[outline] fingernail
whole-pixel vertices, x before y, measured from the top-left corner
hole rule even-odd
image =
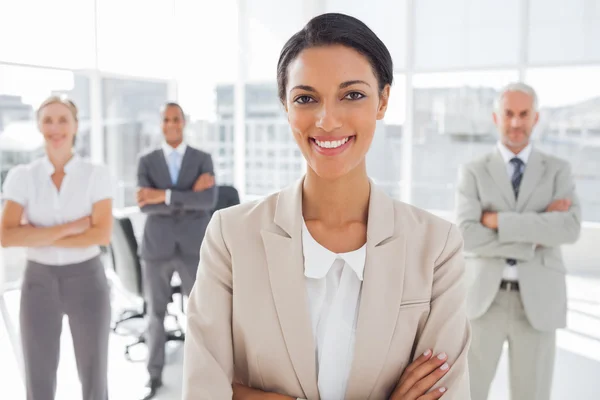
[[[441,388],[439,388],[439,390],[441,393],[445,393],[447,389],[443,387]]]
[[[429,350],[427,350],[422,354],[427,357],[428,356],[431,354],[431,350],[427,349]]]
[[[446,358],[446,354],[445,353],[441,353],[437,356],[438,358],[438,359],[442,360]]]
[[[448,363],[444,363],[440,368],[443,372],[444,371],[448,370],[449,366]]]

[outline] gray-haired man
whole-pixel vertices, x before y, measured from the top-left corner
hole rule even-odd
[[[493,117],[501,137],[494,151],[461,167],[457,194],[457,221],[464,237],[469,284],[468,311],[472,326],[473,336],[469,359],[472,400],[486,400],[505,341],[509,346],[510,386],[512,400],[550,400],[555,350],[555,330],[566,325],[566,297],[565,270],[559,245],[575,242],[579,236],[581,212],[569,163],[540,151],[531,144],[532,131],[539,118],[536,93],[531,87],[521,83],[513,83],[504,88],[499,97]]]

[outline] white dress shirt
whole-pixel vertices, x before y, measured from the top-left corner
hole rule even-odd
[[[319,244],[310,234],[304,223],[302,237],[306,283],[313,331],[316,347],[318,385],[320,396],[323,400],[331,400],[344,399],[354,352],[356,326],[366,255],[366,245],[355,251],[339,254],[334,253]]]
[[[163,142],[162,147],[163,152],[167,166],[169,166],[171,153],[175,152],[179,153],[180,157],[178,159],[178,168],[180,174],[181,172],[181,166],[185,152],[187,148],[187,146],[183,141],[178,147],[174,148],[172,147],[165,142]],[[171,190],[167,189],[165,193],[165,204],[170,205],[171,194]]]
[[[505,163],[508,176],[510,181],[515,171],[515,166],[509,161],[516,157],[522,160],[524,164],[522,169],[525,169],[532,150],[532,145],[530,144],[525,147],[520,153],[516,155],[502,143],[499,141],[497,145],[500,153]],[[517,281],[518,279],[518,272],[516,267],[507,264],[505,268],[504,267],[503,278],[504,280]]]
[[[24,165],[19,165],[10,170],[4,183],[3,194],[5,200],[10,200],[24,206],[24,215],[28,223],[40,227],[50,227],[70,222],[91,215],[93,204],[104,199],[113,198],[113,186],[108,168],[82,159],[75,154],[64,168],[65,176],[58,191],[51,178],[55,170],[49,159],[45,157]],[[62,248],[50,246],[27,248],[27,259],[39,263],[49,265],[65,265],[79,263],[90,259],[100,254],[100,246],[92,246],[84,248]]]

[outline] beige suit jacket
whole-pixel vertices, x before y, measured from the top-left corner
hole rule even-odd
[[[465,240],[468,293],[467,311],[470,318],[475,319],[483,315],[489,308],[498,292],[507,258],[516,259],[521,296],[526,314],[533,327],[541,331],[551,331],[566,326],[567,301],[565,275],[566,271],[559,245],[575,242],[579,237],[581,225],[581,211],[570,166],[568,162],[539,151],[534,148],[527,163],[520,187],[520,194],[516,200],[503,159],[498,149],[461,167],[457,194],[457,221]],[[480,222],[483,211],[498,211],[498,230],[487,229]],[[544,212],[552,201],[565,198],[573,200],[568,212]]]
[[[247,203],[215,213],[208,227],[201,251],[198,275],[189,300],[187,333],[185,344],[183,394],[185,400],[228,399],[232,397],[232,381],[263,390],[308,399],[319,399],[315,350],[305,283],[301,237],[302,219],[302,180],[291,187],[257,202]],[[406,366],[427,349],[448,354],[451,370],[435,387],[446,386],[445,400],[470,400],[467,364],[467,354],[470,341],[470,328],[465,309],[464,267],[461,235],[455,226],[424,211],[393,200],[372,184],[367,231],[367,254],[357,326],[355,351],[345,399],[385,399],[389,397]]]

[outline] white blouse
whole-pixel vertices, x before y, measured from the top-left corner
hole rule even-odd
[[[47,157],[36,160],[29,164],[17,166],[10,170],[3,185],[3,196],[5,200],[10,200],[24,206],[24,215],[28,222],[38,227],[49,227],[70,222],[91,215],[93,204],[104,199],[113,198],[113,186],[108,167],[94,164],[75,155],[65,166],[65,175],[59,192],[52,181],[51,176],[54,172],[54,167]],[[67,265],[86,261],[100,254],[100,246],[92,246],[84,248],[61,248],[48,246],[27,248],[27,259],[39,263],[49,265]]]
[[[319,394],[323,400],[344,399],[354,353],[355,334],[366,255],[366,245],[355,251],[339,254],[334,253],[322,246],[312,236],[304,223],[302,237],[306,283],[313,333],[315,338]]]

